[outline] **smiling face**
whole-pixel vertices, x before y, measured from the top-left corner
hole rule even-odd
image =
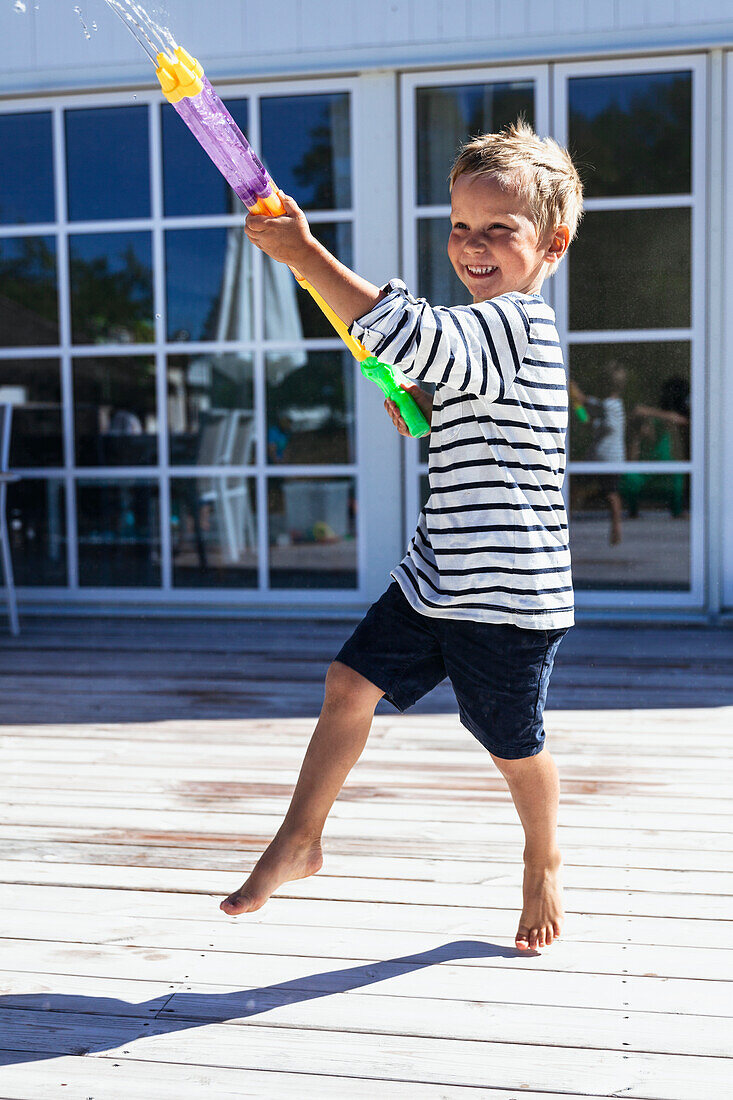
[[[448,244],[448,256],[459,278],[472,294],[474,303],[485,301],[506,292],[538,293],[545,277],[566,251],[569,237],[568,226],[560,226],[542,243],[538,242],[537,229],[523,200],[512,192],[504,191],[491,176],[463,174],[456,180],[451,193],[451,215],[452,229]]]

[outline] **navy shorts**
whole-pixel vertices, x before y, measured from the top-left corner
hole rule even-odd
[[[421,615],[410,604],[395,581],[372,606],[335,658],[359,673],[384,692],[384,697],[402,713],[448,676],[455,691],[461,722],[491,754],[503,759],[523,758],[539,753],[544,745],[543,711],[556,651],[568,629],[544,630],[526,629],[511,625]]]

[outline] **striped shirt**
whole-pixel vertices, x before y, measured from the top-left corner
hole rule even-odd
[[[393,279],[384,288],[388,295],[349,329],[381,361],[396,366],[413,381],[435,384],[429,455],[429,496],[404,559],[391,573],[414,608],[422,614],[543,629],[566,628],[574,623],[573,598],[567,518],[561,489],[566,465],[567,394],[565,373],[554,312],[539,294],[506,293],[474,306],[432,307],[423,299],[414,298],[401,280]]]

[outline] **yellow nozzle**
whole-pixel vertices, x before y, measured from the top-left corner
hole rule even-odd
[[[173,104],[186,97],[193,98],[201,92],[203,86],[202,81],[204,73],[203,69],[199,62],[188,53],[184,48],[179,46],[175,51],[175,62],[162,52],[157,55],[158,67],[156,71],[163,93],[168,101]]]

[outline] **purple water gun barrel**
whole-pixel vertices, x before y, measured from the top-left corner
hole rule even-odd
[[[275,193],[272,181],[256,154],[206,77],[203,76],[201,93],[193,97],[185,97],[173,104],[174,108],[244,204],[250,209],[256,206],[260,198],[266,198]]]

